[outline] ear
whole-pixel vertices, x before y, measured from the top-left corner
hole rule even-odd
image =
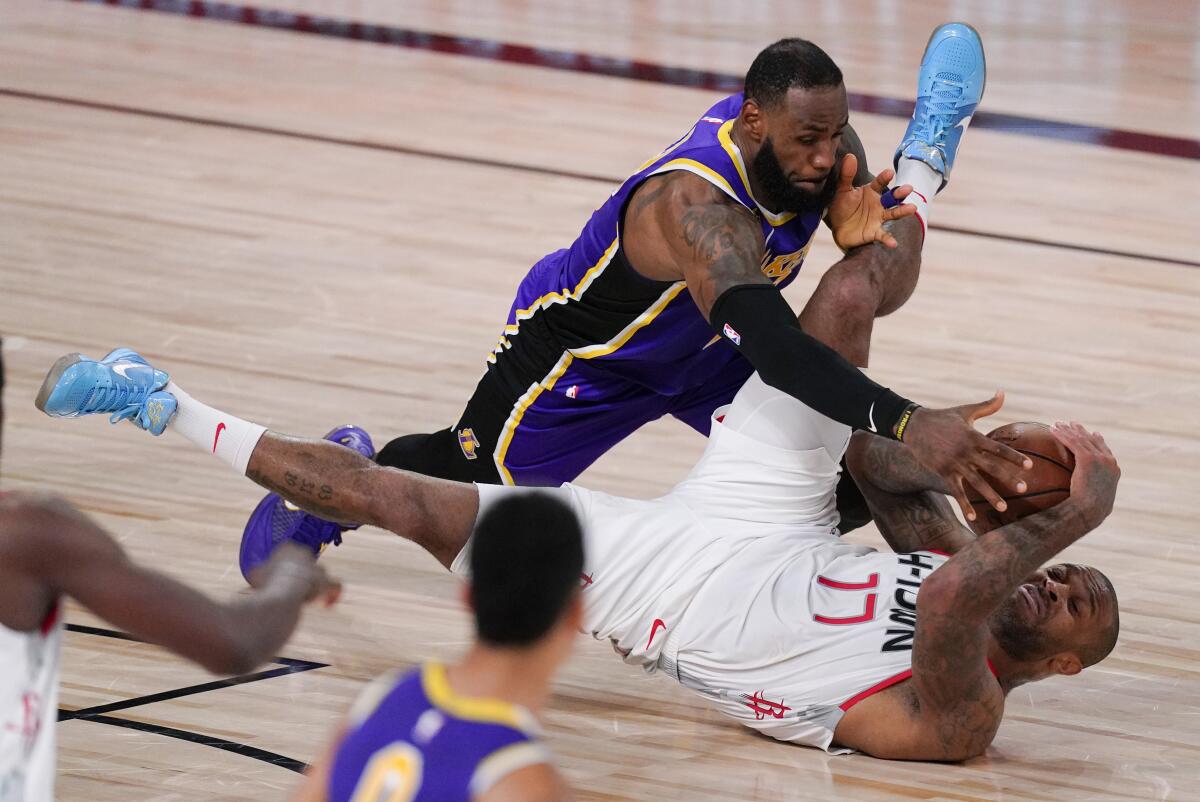
[[[469,611],[473,613],[475,608],[472,591],[472,586],[470,582],[463,582],[461,586],[460,595],[461,600],[465,608]]]
[[[1065,676],[1073,676],[1081,672],[1083,667],[1080,659],[1074,653],[1062,653],[1049,658],[1049,667],[1052,673]]]
[[[739,114],[745,131],[756,144],[761,143],[767,135],[767,127],[764,113],[758,102],[752,99],[745,99]]]

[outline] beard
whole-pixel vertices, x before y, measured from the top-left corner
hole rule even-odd
[[[1016,660],[1028,662],[1043,659],[1055,653],[1055,649],[1048,636],[1038,623],[1031,623],[1022,613],[1019,597],[1013,594],[989,617],[988,624],[991,633],[1001,647],[1008,655]]]
[[[827,209],[836,193],[840,175],[840,159],[837,159],[819,191],[811,191],[795,184],[789,180],[775,153],[771,138],[767,137],[762,143],[752,162],[753,173],[765,196],[763,200],[770,210],[778,213],[787,212],[796,214],[821,213]]]

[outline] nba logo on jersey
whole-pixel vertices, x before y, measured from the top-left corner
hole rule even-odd
[[[741,335],[727,323],[723,324],[723,334],[727,337],[736,345],[740,345],[741,341]]]
[[[458,431],[458,438],[461,449],[466,459],[471,460],[477,459],[477,453],[480,443],[474,434],[472,428],[466,428]]]

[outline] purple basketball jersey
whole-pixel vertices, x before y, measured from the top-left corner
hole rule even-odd
[[[580,360],[664,396],[674,396],[701,385],[739,355],[733,347],[717,337],[689,295],[685,282],[653,282],[632,274],[616,260],[623,210],[636,188],[649,177],[676,170],[686,170],[709,182],[759,218],[766,242],[762,271],[781,288],[791,282],[803,261],[820,220],[819,213],[776,215],[759,205],[751,194],[745,163],[730,134],[744,97],[739,93],[714,104],[686,134],[627,179],[592,216],[570,248],[547,255],[528,272],[517,293],[503,335],[489,360],[523,361],[521,375],[542,377],[545,384],[566,370],[572,361]]]
[[[330,768],[328,795],[329,802],[377,802],[383,800],[469,802],[512,771],[547,761],[547,754],[536,738],[536,723],[527,711],[506,701],[460,697],[450,689],[443,665],[430,663],[399,678],[387,678],[372,685],[351,711],[351,727],[340,745]]]

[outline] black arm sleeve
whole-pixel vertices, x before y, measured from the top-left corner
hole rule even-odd
[[[731,341],[750,362],[767,384],[794,397],[826,416],[851,427],[890,436],[911,402],[873,381],[835,351],[803,331],[790,307],[773,284],[746,284],[727,289],[712,306],[710,322],[718,334]]]

